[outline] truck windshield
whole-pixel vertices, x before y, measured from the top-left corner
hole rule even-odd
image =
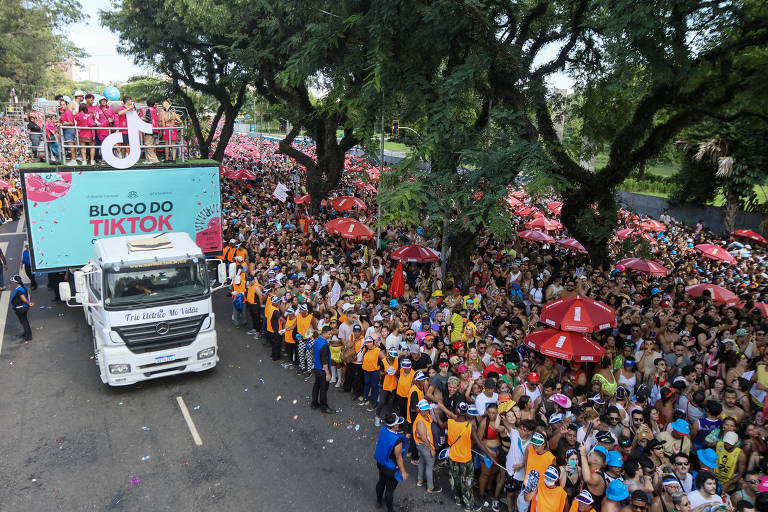
[[[175,262],[165,262],[129,267],[121,267],[117,266],[105,268],[105,304],[112,306],[155,302],[171,300],[175,298],[188,297],[207,294],[208,289],[207,272],[204,260],[200,259],[188,259]]]

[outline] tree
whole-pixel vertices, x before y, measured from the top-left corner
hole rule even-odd
[[[42,94],[52,86],[61,73],[53,67],[64,59],[71,59],[75,62],[86,55],[74,46],[60,31],[69,24],[83,20],[82,8],[78,0],[3,0],[0,4],[0,99],[6,99],[12,86],[21,101],[33,100],[36,94]]]
[[[121,42],[120,52],[134,57],[136,62],[156,70],[167,77],[174,93],[181,98],[189,114],[189,118],[202,155],[220,160],[233,131],[235,119],[246,98],[247,87],[253,76],[253,71],[232,57],[232,49],[250,34],[250,30],[242,17],[227,1],[222,4],[213,1],[161,0],[121,0],[114,11],[101,11],[102,23],[119,34]],[[208,114],[199,111],[189,90],[214,97],[218,103],[208,129]],[[211,155],[211,147],[215,136],[219,135],[216,149]],[[221,121],[221,132],[216,133]]]

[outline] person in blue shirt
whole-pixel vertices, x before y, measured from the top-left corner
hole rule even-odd
[[[376,485],[377,508],[382,506],[385,501],[388,512],[393,512],[394,491],[399,482],[408,479],[403,460],[407,442],[400,427],[405,419],[392,412],[384,420],[386,425],[381,427],[374,454],[375,459],[379,473],[379,478]]]
[[[31,269],[31,259],[28,242],[24,241],[24,248],[22,254],[22,262],[24,269],[24,271],[30,281],[32,290],[36,290],[37,284],[33,273]]]
[[[315,379],[312,391],[311,409],[319,409],[326,414],[335,414],[336,411],[328,406],[327,397],[327,392],[331,378],[330,363],[330,349],[326,336],[329,336],[331,331],[330,325],[323,325],[321,332],[321,336],[315,340],[312,348],[313,360],[313,372]]]
[[[16,286],[11,295],[10,302],[24,331],[22,336],[24,341],[31,341],[32,337],[31,327],[27,318],[28,308],[35,305],[32,301],[29,292],[23,284],[22,278],[18,275],[14,275],[10,280]]]

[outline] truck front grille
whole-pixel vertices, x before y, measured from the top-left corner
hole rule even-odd
[[[146,323],[137,325],[116,327],[115,330],[125,343],[127,348],[135,353],[142,353],[176,347],[186,346],[192,343],[195,339],[207,314],[196,316],[157,322]]]

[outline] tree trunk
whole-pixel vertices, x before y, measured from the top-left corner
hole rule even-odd
[[[646,177],[646,163],[644,162],[638,166],[638,180],[640,181],[644,181]]]
[[[740,204],[738,195],[730,191],[727,192],[726,202],[723,207],[722,213],[724,232],[729,233],[735,229],[736,217],[738,213]]]
[[[237,113],[234,109],[225,107],[225,122],[220,133],[215,152],[213,154],[211,158],[214,160],[221,162],[223,160],[226,147],[233,133],[234,124]],[[215,132],[215,127],[211,126],[211,130]]]
[[[608,265],[610,261],[608,243],[617,224],[617,207],[613,190],[598,187],[596,183],[592,186],[583,186],[568,192],[564,195],[564,204],[562,208],[561,221],[568,230],[570,236],[577,239],[588,252],[593,265]],[[597,207],[597,212],[592,208]]]
[[[450,250],[450,257],[448,260],[447,273],[453,276],[455,286],[460,288],[462,292],[466,293],[470,284],[470,274],[472,266],[471,261],[471,257],[475,249],[476,243],[476,234],[467,229],[463,229],[456,232],[450,233],[448,237]]]

